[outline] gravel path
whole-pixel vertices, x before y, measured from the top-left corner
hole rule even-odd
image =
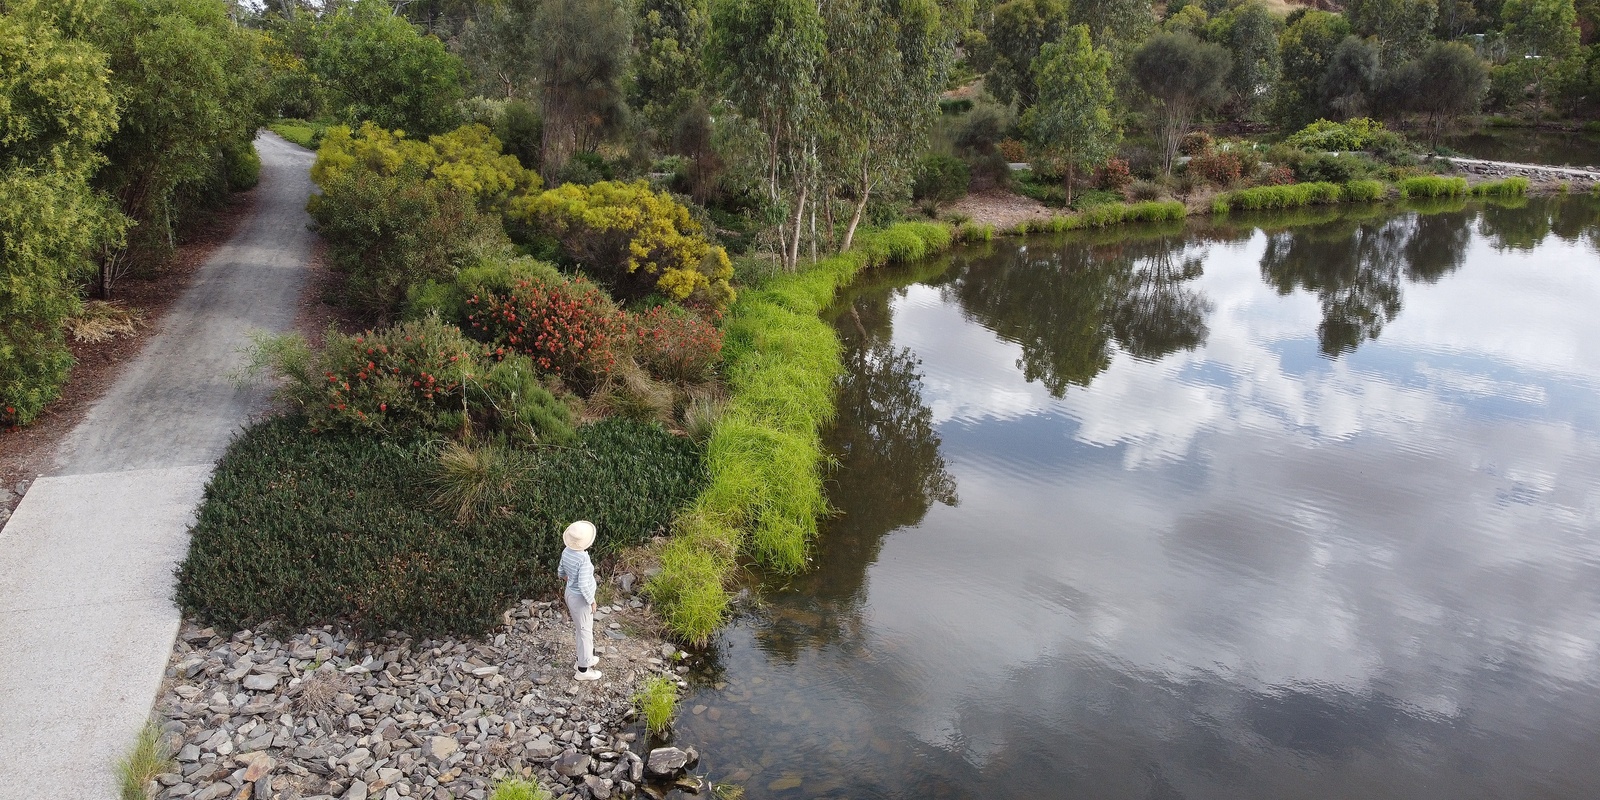
[[[155,337],[62,445],[59,472],[35,482],[0,535],[0,739],[0,800],[114,798],[113,762],[129,747],[155,700],[181,620],[171,601],[173,567],[185,551],[190,519],[214,463],[235,431],[262,405],[262,389],[237,389],[229,380],[251,329],[283,330],[292,325],[313,238],[304,209],[313,154],[265,132],[256,140],[263,168],[255,212],[207,262]]]

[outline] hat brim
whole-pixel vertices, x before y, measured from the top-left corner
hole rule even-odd
[[[595,528],[591,525],[585,525],[574,523],[563,532],[563,540],[567,547],[576,550],[586,550],[592,545],[595,537]]]

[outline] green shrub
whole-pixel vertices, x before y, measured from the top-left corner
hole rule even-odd
[[[320,147],[322,139],[326,131],[326,125],[319,123],[296,119],[279,119],[268,124],[268,129],[290,142],[307,149],[315,150]]]
[[[1530,184],[1528,179],[1520,177],[1513,177],[1502,180],[1481,183],[1471,187],[1470,192],[1473,196],[1488,197],[1520,197],[1525,196]]]
[[[1365,150],[1376,135],[1386,132],[1383,123],[1363,117],[1341,122],[1334,122],[1324,119],[1319,119],[1287,138],[1285,144],[1299,149],[1316,152],[1343,152]]]
[[[913,183],[913,196],[915,200],[937,203],[954,201],[966,195],[971,177],[968,165],[962,160],[953,156],[938,154],[930,154],[922,159],[918,164]]]
[[[1349,202],[1371,202],[1381,200],[1387,195],[1388,189],[1387,185],[1377,180],[1356,180],[1346,184],[1343,189],[1344,199]]]
[[[1465,178],[1434,176],[1419,176],[1403,179],[1399,185],[1401,198],[1423,198],[1454,197],[1464,195],[1469,191]]]
[[[470,297],[494,293],[505,294],[521,283],[537,281],[558,282],[566,280],[552,264],[527,257],[485,259],[472,266],[461,269],[451,281],[426,281],[409,288],[404,316],[409,319],[419,319],[436,314],[453,323],[465,326],[470,310],[466,301]]]
[[[228,187],[236,192],[254,188],[259,182],[261,163],[252,141],[239,146],[228,146],[223,149],[224,172]]]
[[[249,429],[231,445],[208,486],[193,529],[189,553],[178,571],[178,600],[185,610],[207,623],[230,630],[276,623],[292,628],[341,622],[373,635],[395,628],[418,636],[480,634],[499,624],[500,614],[518,600],[552,589],[563,527],[575,518],[594,521],[600,532],[594,551],[598,558],[663,531],[674,513],[706,484],[700,448],[653,425],[611,419],[581,428],[576,447],[537,450],[506,494],[504,505],[465,526],[420,489],[437,481],[438,448],[425,441],[312,431],[302,417],[273,419]]]
[[[676,682],[669,677],[658,675],[646,679],[641,688],[633,697],[633,702],[644,717],[650,732],[657,735],[664,733],[671,727],[678,700],[678,688]]]
[[[1346,183],[1368,177],[1378,170],[1378,165],[1366,156],[1348,153],[1337,155],[1319,153],[1295,161],[1292,166],[1295,178],[1302,182]]]

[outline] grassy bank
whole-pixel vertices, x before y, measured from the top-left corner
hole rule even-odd
[[[841,347],[835,332],[818,316],[838,291],[864,269],[891,263],[914,261],[948,248],[955,238],[951,227],[935,223],[902,223],[882,231],[863,232],[852,251],[825,259],[797,273],[777,276],[761,287],[744,290],[725,323],[726,372],[730,398],[709,439],[707,454],[708,484],[675,522],[675,535],[661,554],[661,571],[649,581],[649,590],[674,632],[690,641],[705,642],[725,618],[730,597],[725,590],[743,552],[772,571],[796,571],[804,567],[819,517],[828,510],[823,489],[821,429],[834,416],[834,381],[841,369]]]

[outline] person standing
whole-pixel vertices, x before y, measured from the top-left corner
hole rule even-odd
[[[574,627],[576,656],[576,669],[574,679],[580,681],[592,681],[601,679],[602,673],[594,668],[600,659],[594,654],[593,621],[596,608],[596,583],[593,566],[587,551],[595,539],[596,527],[590,522],[580,520],[569,525],[562,535],[566,546],[561,555],[558,576],[566,581],[564,596]]]

